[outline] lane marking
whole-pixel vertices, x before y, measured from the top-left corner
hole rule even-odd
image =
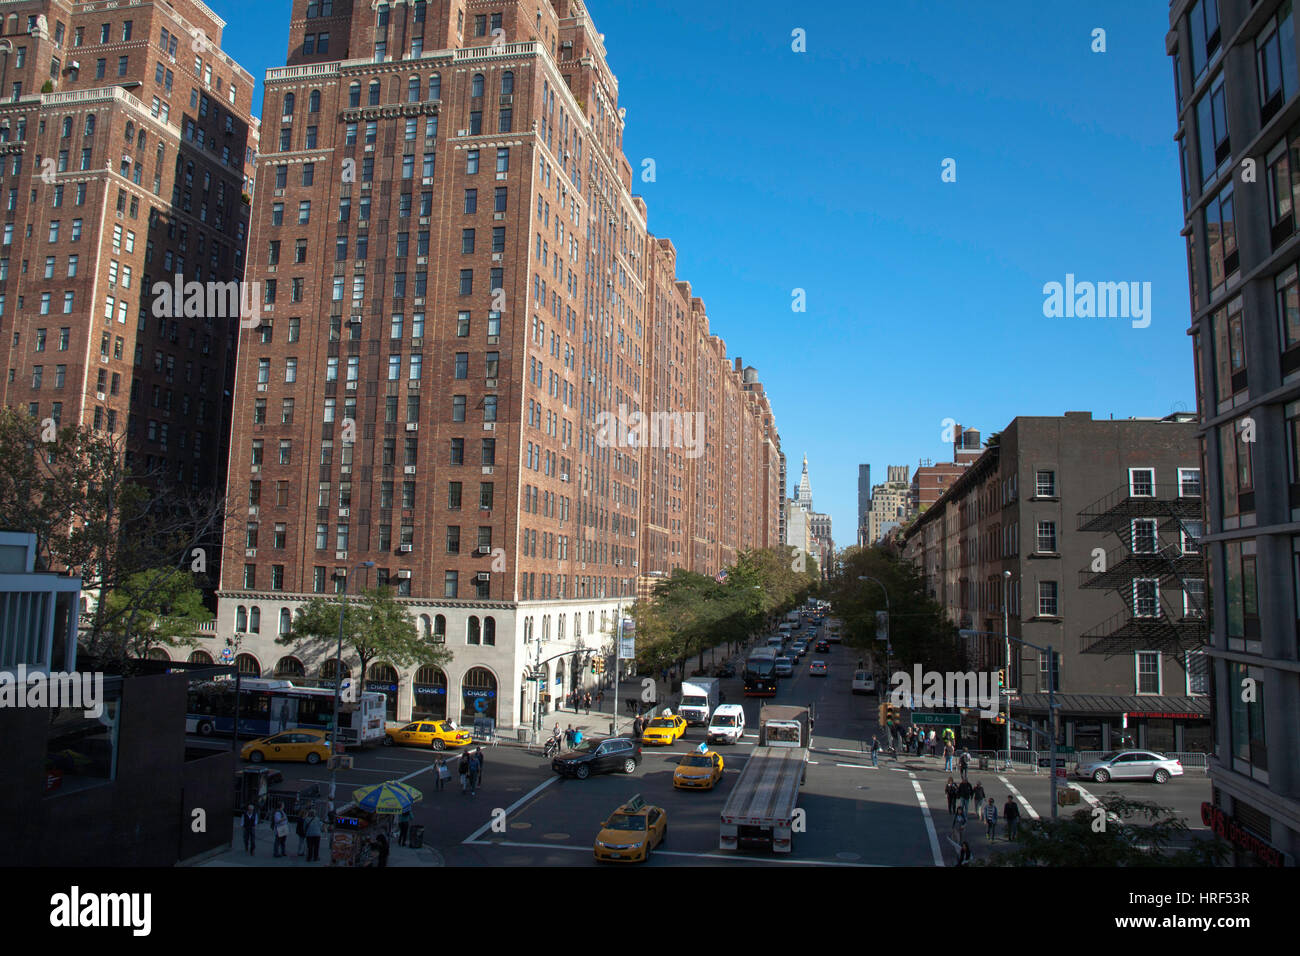
[[[504,816],[508,819],[513,812],[541,792],[561,779],[557,774],[549,778],[534,788],[505,809]],[[485,823],[461,843],[469,844],[477,841],[480,836],[491,827],[495,817]]]
[[[858,769],[871,770],[876,770],[881,768],[864,765],[850,764],[838,763],[833,766]]]
[[[1018,801],[1027,814],[1034,820],[1040,819],[1040,816],[1024,796],[1007,779],[1005,775],[999,774],[996,777],[1007,787],[1010,792]]]
[[[669,851],[655,849],[650,852],[650,860],[660,855],[702,859],[716,859],[754,865],[787,864],[813,866],[869,867],[882,867],[889,864],[855,863],[851,862],[771,858],[731,855],[719,852],[699,852]],[[488,846],[520,848],[532,848],[581,852],[594,855],[594,848],[556,844],[547,844],[500,840],[465,840],[462,845]]]
[[[1101,803],[1095,796],[1078,784],[1073,782],[1068,782],[1068,786],[1080,793],[1083,799],[1094,809],[1101,807]],[[1107,812],[1107,822],[1119,823],[1119,819],[1117,815],[1112,812]]]
[[[932,816],[922,789],[913,772],[908,773],[923,814],[935,866],[942,867],[946,865],[943,858]]]

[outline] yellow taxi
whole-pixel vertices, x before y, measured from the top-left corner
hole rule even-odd
[[[651,850],[665,843],[667,830],[666,812],[661,807],[645,804],[640,795],[636,795],[626,804],[620,807],[603,822],[594,842],[594,856],[597,861],[611,861],[644,862],[648,857]]]
[[[402,725],[387,726],[384,746],[391,746],[397,744],[416,746],[424,746],[441,752],[449,746],[456,747],[468,745],[472,740],[472,736],[469,732],[457,727],[452,720],[421,720]]]
[[[684,735],[688,723],[681,717],[666,711],[662,716],[650,720],[644,729],[642,735],[642,744],[670,745]]]
[[[241,758],[258,764],[264,760],[301,761],[314,765],[330,758],[330,731],[313,728],[294,728],[269,736],[251,741],[242,747]]]
[[[674,771],[673,784],[675,788],[686,789],[712,789],[722,778],[724,766],[723,758],[717,753],[708,749],[707,744],[701,744],[697,751],[682,758]]]

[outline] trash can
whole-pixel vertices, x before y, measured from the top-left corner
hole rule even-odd
[[[518,730],[518,741],[521,743],[529,743],[531,740],[531,729],[526,727],[520,727]]]
[[[978,766],[980,770],[989,770],[990,762],[988,755],[980,755]]]
[[[423,844],[423,837],[425,826],[420,824],[413,824],[410,829],[408,836],[408,842],[410,847],[414,849],[422,848]]]

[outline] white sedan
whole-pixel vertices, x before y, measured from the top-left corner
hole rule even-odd
[[[1104,754],[1100,759],[1080,764],[1075,772],[1077,777],[1103,783],[1111,780],[1138,779],[1152,780],[1160,784],[1166,783],[1172,776],[1181,776],[1185,772],[1179,760],[1148,751],[1124,751]]]

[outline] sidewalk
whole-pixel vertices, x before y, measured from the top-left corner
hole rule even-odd
[[[274,840],[267,828],[258,827],[256,853],[251,856],[244,851],[242,832],[236,823],[234,841],[230,848],[183,864],[198,867],[271,867],[294,868],[329,867],[328,834],[321,840],[321,860],[309,864],[304,856],[296,856],[297,836],[291,832],[286,843],[287,856],[278,858],[272,856]],[[391,847],[387,867],[423,867],[444,865],[442,854],[428,846],[417,849],[399,846],[394,842]]]

